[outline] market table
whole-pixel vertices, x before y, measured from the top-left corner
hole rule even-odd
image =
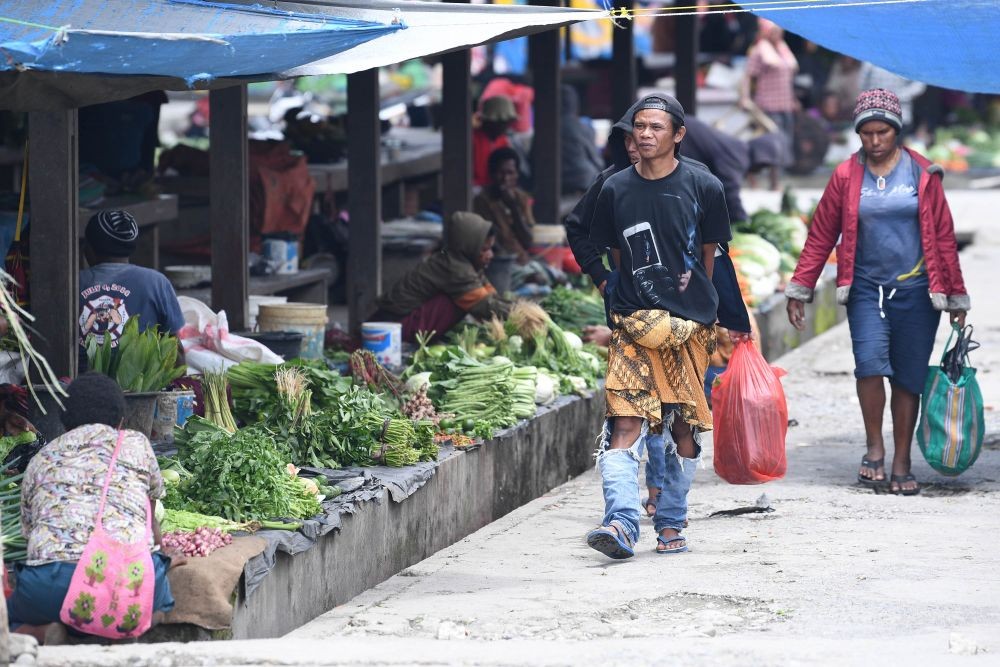
[[[304,269],[292,274],[276,274],[262,277],[250,276],[248,284],[248,295],[278,295],[287,296],[290,301],[323,304],[327,303],[328,286],[332,272],[326,268]],[[211,307],[211,287],[206,287],[176,290],[178,295],[194,298]]]
[[[381,180],[386,217],[401,215],[405,211],[404,200],[407,182],[439,176],[442,166],[442,141],[440,132],[424,128],[394,128],[383,137],[383,149],[381,153]],[[308,164],[309,172],[316,184],[316,195],[347,192],[349,188],[349,171],[347,159],[328,164]]]

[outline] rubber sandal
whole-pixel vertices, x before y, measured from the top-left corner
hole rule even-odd
[[[883,469],[883,475],[882,479],[874,479],[863,477],[859,471],[858,478],[859,482],[866,485],[880,485],[885,484],[886,480],[884,474],[884,458],[876,460],[871,460],[864,456],[861,463],[861,467],[870,470],[874,473],[878,471],[879,467]]]
[[[675,536],[671,538],[666,538],[661,535],[657,536],[657,542],[667,547],[663,550],[655,549],[656,554],[675,554],[687,552],[688,548],[685,537],[680,535]],[[670,545],[676,542],[686,542],[683,546],[670,548]]]
[[[909,482],[916,482],[915,476],[909,473],[908,474],[902,475],[891,474],[890,484],[895,483],[899,485],[899,489],[892,492],[894,495],[915,496],[920,494],[921,488],[919,484],[913,489],[903,489],[902,485]]]
[[[587,545],[613,559],[619,560],[634,557],[633,543],[629,538],[623,527],[618,521],[614,521],[608,526],[604,526],[588,533],[586,539]]]
[[[657,504],[658,504],[659,494],[655,499],[651,496],[644,499],[642,505],[647,517],[651,517],[655,516]],[[653,508],[653,512],[648,511],[650,506],[654,507]]]

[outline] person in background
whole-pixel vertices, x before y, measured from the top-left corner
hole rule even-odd
[[[374,315],[374,319],[401,322],[403,339],[413,343],[418,332],[436,332],[436,338],[442,337],[468,314],[482,320],[495,316],[505,317],[512,304],[501,297],[487,279],[484,272],[492,260],[496,234],[491,223],[474,213],[457,212],[450,219],[446,247],[428,258],[404,276],[385,294],[378,300],[379,311]]]
[[[60,611],[74,572],[95,525],[104,482],[117,443],[125,410],[124,395],[114,380],[100,373],[85,373],[70,384],[61,419],[67,431],[41,449],[29,463],[21,485],[21,524],[27,543],[27,560],[15,566],[16,587],[7,604],[10,625],[13,632],[31,634],[44,643],[58,643],[64,630],[60,623]],[[146,532],[147,514],[153,513],[156,500],[165,494],[163,480],[149,440],[139,432],[126,431],[109,487],[103,525],[113,539],[129,544],[142,539]],[[155,516],[150,516],[153,528],[150,546],[155,571],[154,622],[175,606],[166,571],[185,562],[184,556],[170,556],[159,551],[160,531]]]
[[[534,89],[519,77],[515,79],[505,76],[499,76],[491,79],[484,87],[480,97],[485,100],[498,96],[508,97],[514,105],[517,117],[512,123],[511,130],[515,133],[521,134],[530,132],[532,128],[532,107],[534,100]]]
[[[605,265],[606,249],[599,246],[590,239],[590,226],[599,193],[607,179],[612,175],[637,163],[640,157],[632,135],[631,119],[640,102],[636,102],[619,121],[614,124],[609,134],[607,146],[611,164],[597,174],[593,182],[564,221],[567,239],[576,260],[583,272],[589,276],[607,302],[609,296],[608,290],[613,288],[617,280],[617,271]]]
[[[854,109],[854,126],[861,139],[863,149],[837,167],[817,207],[802,254],[786,290],[788,318],[801,331],[805,323],[804,304],[812,300],[814,288],[832,250],[837,247],[837,302],[846,304],[854,354],[857,390],[868,441],[857,480],[866,484],[885,483],[885,446],[882,429],[886,397],[885,378],[890,379],[894,450],[889,488],[895,494],[916,495],[921,489],[911,472],[910,452],[918,411],[941,311],[949,312],[952,323],[963,327],[970,300],[962,277],[952,216],[942,187],[942,170],[921,155],[900,145],[899,136],[903,125],[901,105],[895,94],[882,88],[861,92]]]
[[[80,294],[79,302],[80,312],[78,321],[81,348],[85,347],[88,336],[94,336],[98,344],[102,344],[109,336],[112,346],[116,346],[127,322],[134,317],[138,317],[140,331],[156,326],[161,333],[177,335],[185,322],[173,287],[164,275],[155,270],[130,264],[129,259],[136,248],[139,232],[136,220],[129,212],[122,210],[105,210],[93,215],[87,225],[85,234],[86,242],[85,251],[90,267],[80,272],[79,280]],[[86,361],[86,354],[81,350],[81,368]]]
[[[502,295],[510,289],[512,264],[526,265],[532,260],[529,251],[533,244],[533,229],[535,225],[530,196],[518,186],[520,161],[518,154],[512,148],[504,147],[495,150],[489,157],[488,166],[491,182],[474,198],[473,209],[475,213],[493,224],[497,239],[495,262],[487,269],[487,277]]]
[[[516,108],[509,97],[498,95],[481,101],[481,109],[479,113],[479,126],[472,130],[473,157],[473,184],[484,188],[489,185],[492,179],[489,166],[489,157],[497,148],[511,147],[510,129],[518,118]]]
[[[852,119],[850,115],[858,95],[861,91],[860,82],[861,62],[849,56],[840,55],[835,60],[825,85],[825,93],[835,95],[837,99],[838,116],[837,120],[849,123]]]
[[[687,130],[683,144],[683,155],[704,164],[723,184],[728,212],[732,222],[746,220],[748,216],[741,201],[741,186],[751,167],[750,150],[748,143],[714,128],[689,114],[685,120]]]
[[[751,96],[751,87],[753,87],[753,102],[771,118],[781,131],[785,139],[781,167],[792,165],[794,130],[794,114],[796,110],[796,100],[794,92],[794,78],[798,68],[797,60],[784,40],[784,32],[781,27],[765,19],[760,19],[758,37],[749,52],[745,75],[741,85],[741,100],[745,107]],[[776,190],[779,186],[779,168],[775,167],[771,171],[771,187]]]
[[[593,128],[581,119],[579,113],[580,102],[578,92],[571,86],[564,84],[561,88],[561,186],[563,194],[579,194],[585,191],[604,168],[604,162],[595,144]]]

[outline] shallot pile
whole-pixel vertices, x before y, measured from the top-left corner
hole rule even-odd
[[[215,550],[228,545],[232,543],[232,535],[215,528],[201,527],[192,532],[180,531],[163,533],[161,545],[166,552],[178,552],[189,557],[196,557],[207,556]]]

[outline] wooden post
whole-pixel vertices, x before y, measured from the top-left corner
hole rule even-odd
[[[381,289],[382,244],[381,239],[381,152],[379,112],[380,99],[378,68],[348,75],[348,169],[350,232],[347,281],[349,328],[352,333],[359,334],[361,325],[376,309],[376,301]]]
[[[698,63],[698,58],[700,47],[698,17],[693,15],[681,15],[676,18],[675,26],[676,32],[676,55],[675,74],[677,99],[683,107],[686,114],[697,114],[696,98]]]
[[[613,28],[612,59],[612,99],[613,120],[616,121],[623,116],[635,101],[637,90],[637,72],[634,45],[634,20],[623,20],[620,27]],[[633,2],[616,3],[616,7],[631,9]]]
[[[471,50],[465,49],[443,55],[442,154],[442,187],[444,215],[447,222],[455,211],[470,211],[472,195],[472,146],[471,142],[472,104],[470,72]]]
[[[36,343],[37,348],[45,357],[57,375],[76,376],[79,344],[79,235],[77,110],[29,112],[29,186],[31,190],[31,230],[30,249],[32,262],[30,284],[31,313],[37,318],[33,325],[41,334]]]
[[[231,331],[245,330],[248,325],[248,266],[249,234],[247,101],[246,84],[210,91],[210,209],[211,219],[212,307],[215,311],[225,310]]]
[[[559,28],[529,36],[529,59],[535,92],[534,103],[534,135],[532,153],[534,160],[533,170],[535,203],[534,210],[536,221],[540,224],[560,224],[561,170],[561,143],[560,139],[561,109],[560,33]],[[541,4],[552,6],[561,6],[561,0],[549,0]]]

